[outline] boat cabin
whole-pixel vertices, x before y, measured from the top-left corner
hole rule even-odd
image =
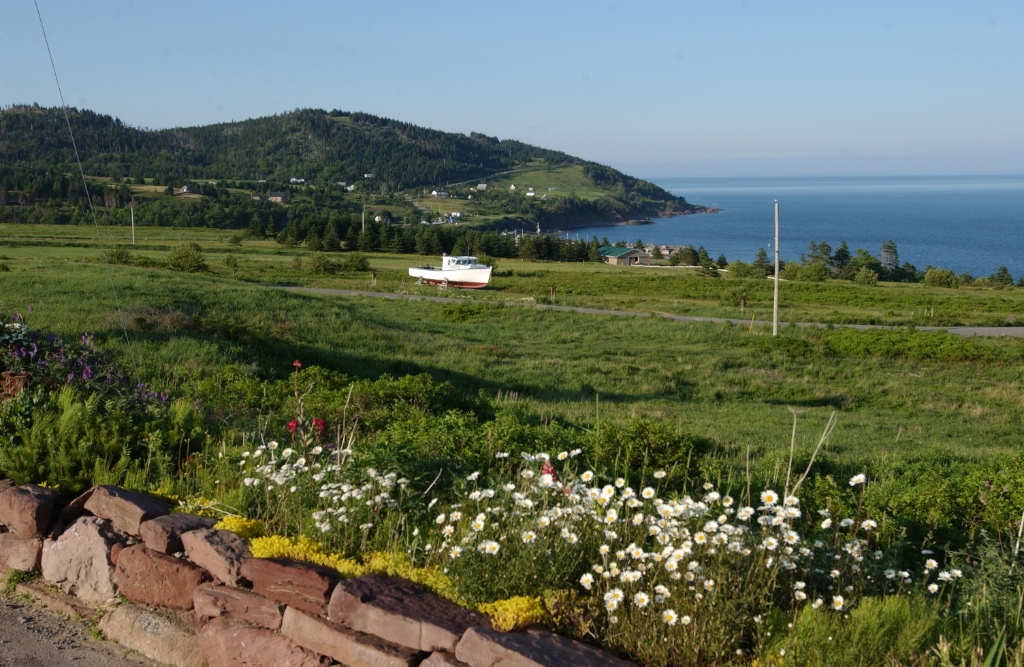
[[[471,256],[448,256],[446,255],[442,257],[442,270],[458,270],[463,269],[478,268],[482,266],[478,263],[478,258]]]

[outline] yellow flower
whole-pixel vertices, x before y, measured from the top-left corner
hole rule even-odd
[[[539,597],[519,596],[494,602],[481,604],[478,609],[490,617],[494,629],[503,632],[513,631],[535,625],[547,623],[550,617],[549,613],[542,601]]]
[[[221,530],[228,530],[236,534],[243,539],[249,539],[261,537],[265,534],[264,524],[260,521],[237,516],[224,516],[219,522],[214,525],[214,529]]]

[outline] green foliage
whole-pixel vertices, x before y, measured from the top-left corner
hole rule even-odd
[[[879,278],[879,274],[872,269],[865,267],[861,267],[856,275],[853,281],[859,285],[872,286],[877,285]]]
[[[153,406],[145,412],[135,410],[128,399],[102,401],[98,393],[82,394],[70,385],[51,393],[38,388],[21,392],[19,397],[6,403],[0,411],[0,431],[7,434],[0,439],[0,469],[19,484],[44,481],[69,493],[99,483],[121,484],[137,487],[174,475],[181,457],[203,442],[202,422],[188,401],[180,399],[164,407]]]
[[[960,611],[960,632],[955,635],[950,650],[954,658],[969,658],[978,646],[992,646],[1001,642],[1006,646],[1019,646],[1024,638],[1024,572],[1024,559],[1008,545],[1001,545],[984,532],[973,550],[953,554],[955,558],[963,563],[964,578],[957,590],[956,606]]]
[[[203,255],[202,250],[198,243],[192,242],[185,242],[172,249],[168,256],[168,266],[174,270],[184,272],[193,273],[209,271],[209,267]]]
[[[799,263],[791,261],[790,262],[786,262],[780,267],[779,277],[784,280],[799,280],[801,275],[801,270],[802,268]]]
[[[953,288],[957,288],[961,285],[958,277],[954,272],[947,269],[935,268],[929,268],[925,274],[923,282],[927,285],[934,287]]]
[[[130,247],[123,245],[117,245],[110,249],[106,254],[108,261],[113,264],[132,264],[133,260]]]
[[[7,596],[13,595],[18,585],[24,583],[28,583],[37,580],[42,574],[36,570],[29,571],[9,570],[6,575],[6,584],[2,593]]]
[[[308,269],[312,274],[332,274],[336,272],[337,266],[324,252],[316,252],[309,258]]]
[[[942,627],[937,605],[917,598],[887,596],[865,598],[847,614],[842,614],[805,607],[797,616],[792,629],[787,634],[784,628],[777,631],[782,634],[768,645],[767,655],[778,655],[784,650],[783,665],[806,666],[831,665],[837,667],[872,667],[878,665],[904,665],[926,663],[927,654],[939,637]]]
[[[831,273],[824,262],[817,261],[813,261],[801,267],[800,267],[797,278],[798,280],[810,282],[822,282],[831,277]]]
[[[352,253],[344,257],[340,264],[340,270],[347,272],[366,272],[371,270],[370,262],[365,256],[359,253]]]

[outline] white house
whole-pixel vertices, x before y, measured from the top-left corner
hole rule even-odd
[[[447,198],[451,195],[443,190],[435,190],[431,193],[433,197],[442,198]]]
[[[362,176],[366,179],[371,179],[375,177],[376,176],[372,173],[366,173]]]
[[[356,188],[355,184],[354,184],[347,186],[345,189],[350,192],[354,191]]]
[[[291,178],[290,179],[290,183],[293,184],[302,184],[306,183],[304,178],[299,178],[293,177]]]
[[[512,191],[516,190],[516,188],[515,184],[511,184],[509,188],[510,191]]]
[[[481,183],[476,186],[476,190],[481,191],[486,191],[488,186],[486,183]]]
[[[531,190],[526,193],[527,198],[528,197],[535,197],[536,195],[537,194],[533,191]]]

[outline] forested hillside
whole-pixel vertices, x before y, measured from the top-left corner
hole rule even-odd
[[[178,184],[194,179],[288,182],[293,177],[314,184],[358,181],[370,172],[390,192],[483,178],[537,161],[551,167],[581,164],[596,185],[616,189],[630,202],[660,202],[667,210],[686,210],[686,202],[651,183],[625,175],[613,169],[555,151],[475,133],[469,135],[437,131],[367,114],[307,109],[250,120],[197,127],[151,130],[130,127],[119,119],[86,110],[71,109],[71,121],[85,170],[90,175],[165,185]],[[13,106],[0,111],[0,165],[42,171],[74,171],[74,154],[61,109],[30,106]]]

